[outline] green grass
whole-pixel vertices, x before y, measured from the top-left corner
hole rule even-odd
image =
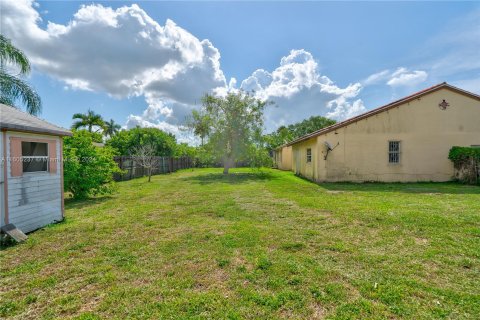
[[[199,319],[285,318],[308,319],[398,319],[460,319],[477,318],[480,312],[480,187],[449,183],[395,184],[314,184],[286,172],[267,170],[261,174],[237,168],[232,175],[223,176],[220,169],[204,169],[153,177],[152,184],[140,179],[119,183],[119,192],[113,196],[80,202],[67,202],[65,222],[31,233],[26,243],[5,248],[0,253],[0,318],[39,319],[65,318],[84,319],[128,318]]]

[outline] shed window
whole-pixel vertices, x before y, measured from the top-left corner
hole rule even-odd
[[[389,163],[396,164],[400,163],[400,141],[389,141]]]
[[[23,172],[37,172],[48,171],[48,143],[28,142],[22,141],[22,154]]]
[[[309,147],[306,151],[306,162],[308,163],[312,161],[311,147],[310,149]]]

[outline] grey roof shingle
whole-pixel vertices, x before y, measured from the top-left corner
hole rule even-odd
[[[13,107],[0,103],[0,129],[4,129],[18,131],[23,131],[35,133],[40,133],[51,134],[61,136],[71,136],[72,134],[69,130],[55,125],[38,118],[32,115],[26,113]]]

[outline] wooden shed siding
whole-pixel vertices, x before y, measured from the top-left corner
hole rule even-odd
[[[3,178],[3,184],[0,188],[2,192],[0,196],[2,208],[0,210],[0,226],[8,224],[8,190],[7,167],[7,142],[6,133],[2,129],[1,136],[1,151],[0,151],[2,158],[1,169],[4,171],[2,172]]]
[[[11,176],[12,161],[7,161],[8,180],[9,184],[8,200],[9,222],[14,224],[25,232],[32,231],[46,225],[63,219],[62,208],[60,165],[63,164],[59,161],[50,161],[51,168],[50,172],[26,173],[20,176]],[[50,158],[60,159],[60,138],[52,138],[52,136],[32,135],[32,134],[8,132],[9,137],[14,138],[13,141],[22,140],[42,141],[49,140],[49,153]],[[10,148],[7,148],[9,154]]]

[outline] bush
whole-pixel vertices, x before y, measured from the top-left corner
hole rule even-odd
[[[479,175],[480,173],[480,148],[468,147],[460,147],[456,146],[452,147],[449,153],[449,158],[454,164],[456,171],[455,175],[457,179],[465,183],[473,184],[480,183]]]
[[[115,153],[113,149],[109,147],[97,147],[92,144],[96,138],[90,132],[83,130],[73,131],[73,136],[64,138],[64,190],[72,193],[73,197],[77,199],[85,198],[101,194],[109,194],[113,192],[115,188],[115,184],[113,178],[113,173],[121,173],[121,171],[113,160]]]
[[[127,130],[123,130],[118,133],[109,139],[106,144],[118,151],[119,155],[125,156],[129,155],[133,155],[135,149],[140,146],[149,145],[153,145],[155,148],[155,156],[173,156],[175,151],[176,143],[175,136],[156,128],[143,128],[137,127]]]
[[[173,157],[188,157],[192,159],[196,158],[197,154],[197,148],[190,146],[186,143],[180,143],[175,146]]]

